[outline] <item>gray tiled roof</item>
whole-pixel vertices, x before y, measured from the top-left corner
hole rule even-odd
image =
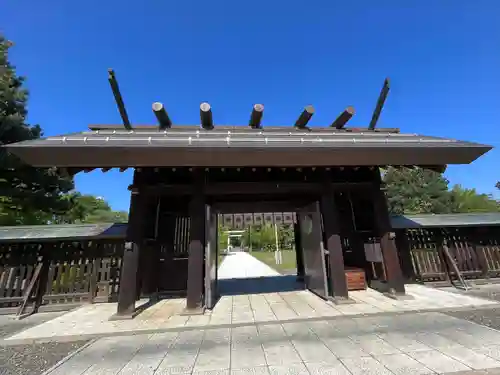
[[[126,234],[127,224],[123,223],[117,224],[102,223],[104,224],[76,224],[54,225],[18,226],[8,226],[0,227],[0,242],[29,241],[45,240],[78,239],[124,239]],[[473,226],[500,226],[500,213],[471,213],[469,214],[433,214],[411,215],[399,215],[390,217],[393,229],[405,229],[429,227],[450,227]]]
[[[127,224],[100,223],[98,224],[71,224],[49,225],[19,226],[8,226],[0,227],[0,242],[25,241],[72,239],[103,239],[124,238]]]
[[[460,214],[429,214],[393,216],[391,220],[393,228],[397,229],[408,228],[433,227],[450,227],[473,226],[500,226],[500,213],[464,213]]]
[[[313,166],[317,167],[326,166],[402,165],[439,166],[450,164],[468,164],[490,150],[490,146],[458,140],[412,134],[403,134],[393,130],[377,130],[355,129],[313,128],[306,130],[289,127],[277,127],[258,129],[240,126],[226,127],[216,126],[213,131],[191,126],[179,126],[165,130],[144,126],[128,130],[121,128],[110,129],[98,128],[84,132],[50,137],[6,145],[7,149],[31,165],[41,167],[131,167],[159,167],[163,166],[180,167],[185,166],[224,167],[271,166],[282,167]]]
[[[261,147],[283,148],[298,147],[318,147],[325,148],[358,147],[441,147],[485,146],[479,144],[451,139],[419,135],[390,132],[360,131],[353,131],[337,130],[333,128],[313,128],[309,131],[291,128],[269,128],[258,130],[241,127],[233,127],[222,129],[207,130],[191,127],[179,127],[162,131],[149,128],[143,129],[137,128],[133,130],[118,129],[114,130],[96,130],[60,136],[52,136],[37,140],[22,142],[8,147],[45,147],[69,146],[130,147],[144,146],[157,147],[180,147],[184,148],[193,147],[223,147],[227,148],[238,147],[244,148]]]

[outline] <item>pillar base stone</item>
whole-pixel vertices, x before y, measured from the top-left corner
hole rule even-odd
[[[387,297],[396,300],[413,300],[416,299],[412,296],[405,293],[406,294],[400,293],[395,293],[387,292],[382,294]]]
[[[116,313],[112,315],[109,319],[109,321],[129,320],[133,319],[138,315],[140,311],[135,310],[133,313],[121,314]]]
[[[199,315],[203,315],[205,311],[205,308],[203,307],[190,308],[186,307],[179,315],[184,316],[190,316]]]
[[[348,297],[329,297],[329,301],[333,302],[336,305],[343,305],[356,304],[356,301]]]

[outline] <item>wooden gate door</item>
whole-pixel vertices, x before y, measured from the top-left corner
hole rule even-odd
[[[217,214],[212,209],[211,205],[205,205],[205,221],[206,219],[205,228],[205,307],[212,310],[217,301],[218,295],[217,279],[218,257],[218,235]]]
[[[314,293],[323,298],[328,298],[328,289],[325,258],[325,253],[322,236],[321,217],[319,203],[316,201],[298,210],[298,219],[300,222],[301,238],[303,254],[304,271],[305,271],[304,279],[306,287]]]

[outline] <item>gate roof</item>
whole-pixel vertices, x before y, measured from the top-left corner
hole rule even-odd
[[[280,167],[335,166],[361,166],[412,165],[423,166],[470,163],[491,149],[491,146],[452,139],[401,133],[396,129],[320,128],[269,127],[256,129],[242,126],[218,126],[210,131],[199,126],[178,126],[166,129],[150,126],[134,127],[128,130],[120,126],[91,126],[89,131],[73,134],[54,136],[7,145],[7,149],[29,164],[39,167],[85,167],[89,168],[187,166],[219,167],[272,166]]]

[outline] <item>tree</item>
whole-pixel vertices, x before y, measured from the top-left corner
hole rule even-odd
[[[451,191],[454,211],[459,213],[476,212],[500,212],[500,204],[490,195],[477,193],[475,189],[468,189],[456,184]]]
[[[500,189],[500,181],[498,181],[495,186],[497,189]]]
[[[45,223],[54,217],[67,211],[72,203],[64,195],[74,188],[72,179],[64,178],[59,175],[55,169],[34,168],[26,165],[16,157],[7,153],[4,148],[0,148],[0,225],[35,224]],[[43,134],[40,125],[30,125],[26,122],[27,110],[28,91],[23,87],[24,78],[16,75],[15,67],[8,62],[8,50],[13,45],[0,34],[0,145],[16,142],[37,139]]]
[[[452,197],[448,189],[448,180],[440,174],[436,172],[420,168],[415,168],[411,169],[407,168],[398,169],[393,167],[389,167],[384,174],[383,178],[387,188],[387,195],[390,213],[399,214],[434,213],[448,213],[454,211]]]
[[[58,218],[58,222],[63,223],[126,223],[128,219],[128,213],[124,211],[113,211],[109,205],[104,199],[90,195],[83,195],[77,192],[76,192],[68,196],[68,198],[71,202],[71,208],[65,213]]]

